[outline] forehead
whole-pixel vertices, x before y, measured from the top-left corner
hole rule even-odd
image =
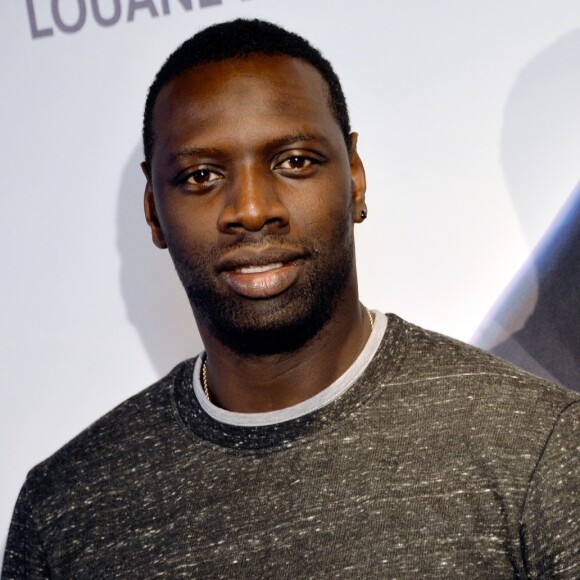
[[[250,132],[287,131],[310,133],[323,133],[328,140],[343,140],[341,130],[331,110],[330,92],[326,82],[316,68],[301,59],[284,56],[253,55],[249,57],[232,59],[196,66],[171,81],[160,91],[153,113],[153,127],[155,138],[154,155],[157,148],[164,149],[185,138],[200,137],[209,130],[214,138],[221,128],[230,139],[236,134],[243,134],[248,139]]]

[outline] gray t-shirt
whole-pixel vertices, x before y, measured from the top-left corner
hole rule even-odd
[[[158,578],[510,578],[580,578],[580,396],[534,377],[479,350],[408,324],[391,314],[373,359],[329,397],[278,422],[270,419],[239,425],[239,417],[219,416],[195,392],[195,359],[182,363],[164,379],[116,408],[31,472],[18,500],[6,550],[3,578]]]

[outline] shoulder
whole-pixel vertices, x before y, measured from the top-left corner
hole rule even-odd
[[[398,334],[405,337],[406,344],[404,362],[401,366],[400,374],[414,381],[438,381],[448,384],[458,382],[466,387],[476,389],[479,395],[489,394],[495,397],[515,397],[518,401],[523,399],[538,404],[555,405],[561,411],[570,404],[580,400],[580,394],[534,375],[500,358],[478,348],[439,333],[431,331],[409,323],[390,313],[389,323],[396,327]]]
[[[57,488],[63,489],[83,482],[87,484],[93,479],[110,475],[117,470],[125,469],[128,462],[135,459],[141,450],[162,436],[164,430],[171,429],[173,424],[172,395],[173,385],[185,371],[193,367],[194,359],[190,359],[176,366],[167,376],[123,402],[89,426],[47,459],[32,469],[28,475],[27,482],[28,493],[34,495],[51,495]]]
[[[389,315],[389,325],[400,346],[394,351],[399,353],[396,368],[383,383],[387,387],[385,396],[397,406],[403,406],[414,411],[414,416],[421,416],[422,431],[429,431],[431,435],[444,432],[471,442],[472,449],[479,448],[482,455],[493,449],[505,457],[530,455],[530,469],[538,458],[553,433],[565,417],[578,415],[580,394],[531,374],[495,356],[462,342],[408,323],[393,315]]]

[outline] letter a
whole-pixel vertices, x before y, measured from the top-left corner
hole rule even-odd
[[[152,17],[158,17],[158,12],[152,0],[130,0],[128,12],[128,16],[127,21],[130,22],[134,20],[135,11],[139,9],[148,8]]]

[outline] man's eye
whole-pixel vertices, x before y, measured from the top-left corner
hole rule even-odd
[[[220,178],[219,174],[209,169],[203,168],[194,171],[188,175],[188,181],[192,182],[196,184],[206,184],[216,180]]]
[[[280,163],[278,167],[282,169],[303,169],[307,168],[313,164],[312,160],[306,157],[302,156],[292,156]]]

